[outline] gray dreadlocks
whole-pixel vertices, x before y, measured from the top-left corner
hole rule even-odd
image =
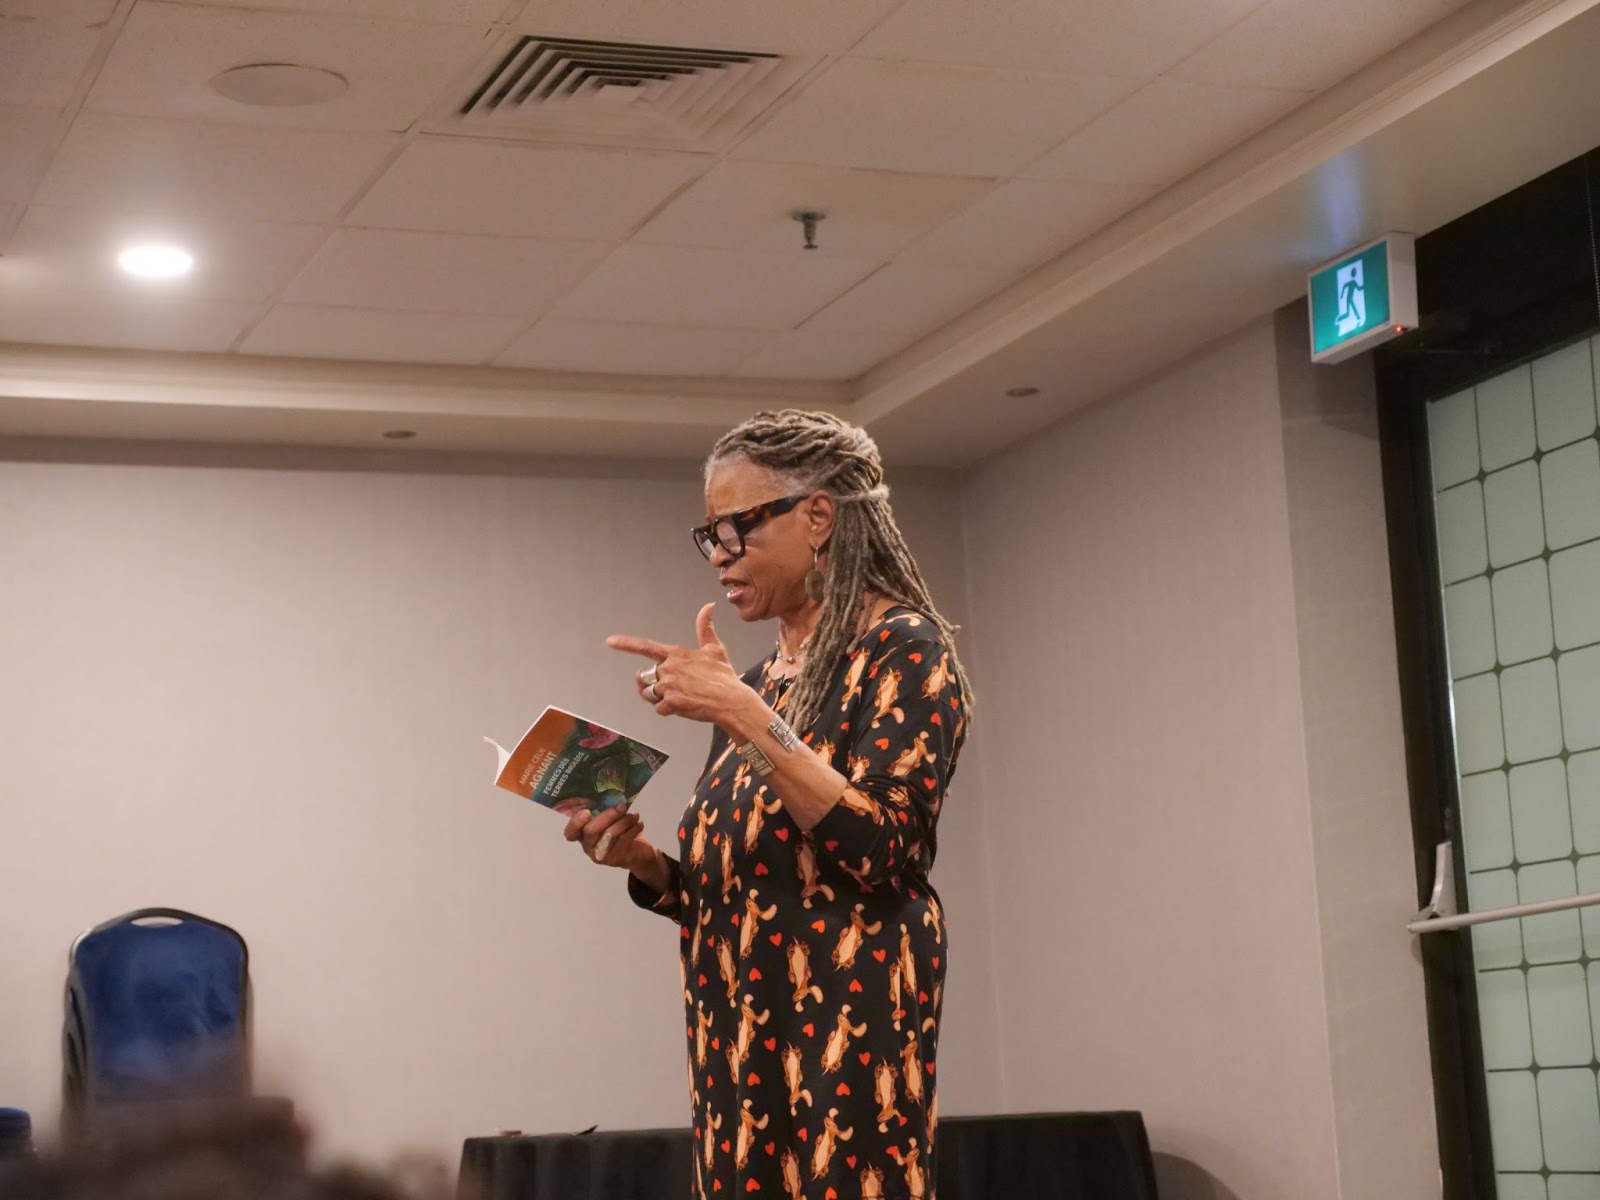
[[[836,668],[857,634],[863,593],[869,591],[919,612],[935,625],[949,652],[951,669],[958,682],[963,706],[970,712],[973,698],[967,676],[957,657],[954,642],[955,628],[938,611],[893,516],[878,447],[866,431],[829,413],[792,410],[759,413],[719,438],[706,463],[707,474],[724,461],[741,458],[777,474],[791,493],[826,491],[836,502],[835,526],[828,545],[821,614],[806,662],[788,698],[787,720],[802,733],[814,722],[833,683]]]

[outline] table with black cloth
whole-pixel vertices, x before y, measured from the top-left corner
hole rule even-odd
[[[1154,1172],[1143,1118],[1136,1111],[945,1118],[938,1128],[937,1196],[947,1200],[1156,1200]],[[692,1187],[692,1137],[687,1130],[471,1138],[465,1142],[461,1165],[462,1200],[687,1200]]]

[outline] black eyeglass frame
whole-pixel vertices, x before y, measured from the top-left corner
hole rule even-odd
[[[769,520],[787,513],[815,493],[807,492],[770,501],[733,513],[717,517],[711,523],[691,529],[691,534],[699,551],[709,561],[718,545],[734,559],[742,557],[746,551],[745,539],[749,533]]]

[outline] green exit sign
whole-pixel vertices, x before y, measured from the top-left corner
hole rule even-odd
[[[1334,363],[1353,356],[1416,327],[1418,320],[1413,236],[1405,234],[1388,234],[1310,273],[1308,287],[1313,362]]]

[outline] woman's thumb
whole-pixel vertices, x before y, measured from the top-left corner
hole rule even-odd
[[[696,622],[698,641],[701,648],[705,650],[723,650],[724,647],[714,627],[713,614],[715,605],[709,602],[700,610]]]

